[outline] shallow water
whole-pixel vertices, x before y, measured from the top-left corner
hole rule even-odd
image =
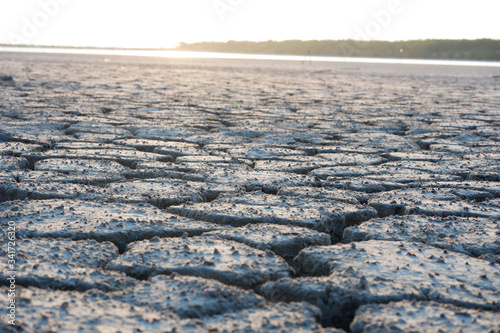
[[[102,49],[70,48],[53,48],[31,47],[0,47],[0,52],[19,52],[42,53],[92,54],[97,55],[110,55],[141,56],[167,58],[215,59],[236,59],[259,60],[278,60],[308,62],[335,62],[358,63],[400,64],[417,65],[464,66],[487,67],[500,67],[500,62],[496,61],[477,61],[455,60],[408,59],[349,57],[308,56],[286,55],[239,54],[233,53],[197,52],[175,51],[147,50],[124,50]]]

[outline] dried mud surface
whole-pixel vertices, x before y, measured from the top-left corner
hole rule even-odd
[[[498,70],[489,68],[232,60],[161,59],[131,57],[0,53],[0,220],[2,248],[0,252],[0,286],[10,287],[7,244],[9,227],[15,225],[16,295],[18,315],[15,328],[2,319],[0,329],[9,332],[139,332],[397,332],[500,331],[500,83]]]

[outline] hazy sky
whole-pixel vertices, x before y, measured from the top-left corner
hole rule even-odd
[[[328,39],[344,39],[399,40],[437,38],[460,39],[492,38],[500,40],[500,0],[463,1],[457,0],[231,0],[0,0],[0,43],[17,43],[50,45],[145,47],[171,47],[181,42],[243,40]]]

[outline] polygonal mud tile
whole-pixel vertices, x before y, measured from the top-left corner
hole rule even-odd
[[[0,224],[4,225],[9,221],[14,221],[18,228],[20,237],[40,237],[82,239],[94,239],[100,241],[111,241],[122,251],[128,243],[142,239],[148,239],[155,236],[164,237],[177,237],[182,235],[186,232],[191,235],[198,235],[204,232],[218,229],[218,225],[195,221],[179,217],[163,212],[148,204],[133,205],[118,203],[99,203],[87,201],[53,199],[55,200],[40,200],[8,202],[0,204]]]
[[[238,111],[239,114],[234,118],[235,123],[234,126],[229,126],[227,130],[230,134],[253,142],[255,140],[260,137],[265,136],[272,132],[273,129],[276,130],[270,123],[254,117],[250,117],[242,121],[242,116],[245,117],[245,114],[248,116],[250,113],[242,113],[240,108]],[[273,142],[276,138],[276,137],[271,140],[268,135],[261,144],[268,144]],[[258,113],[266,117],[267,113],[268,112]],[[248,145],[252,146],[252,143],[248,143]]]
[[[404,152],[417,150],[421,148],[411,139],[389,133],[369,131],[362,131],[355,133],[342,133],[339,144],[346,142],[347,145],[355,145],[356,147],[360,147],[372,149],[383,149],[386,151],[400,151]]]
[[[326,179],[331,177],[332,179],[339,178],[347,178],[354,177],[367,176],[379,172],[380,169],[372,166],[365,167],[351,166],[334,166],[332,167],[323,167],[313,170],[308,173],[309,176],[317,177],[321,179]]]
[[[339,244],[326,247],[313,247],[303,250],[294,260],[299,273],[314,275],[329,275],[329,278],[348,276],[361,278],[363,275],[368,285],[382,278],[401,283],[405,283],[427,288],[431,287],[431,293],[441,294],[440,298],[459,304],[463,303],[469,306],[479,306],[483,308],[499,308],[500,304],[491,296],[500,295],[500,268],[490,262],[470,257],[459,253],[443,251],[434,247],[418,243],[404,242],[380,241],[373,240],[369,241],[347,244]],[[446,291],[444,287],[456,289],[452,292]],[[478,294],[475,290],[482,291],[482,295]]]
[[[43,146],[38,144],[33,144],[18,142],[0,142],[0,155],[13,156],[19,157],[23,154],[28,153],[40,152],[43,150]]]
[[[408,216],[394,216],[381,219],[373,219],[356,226],[345,229],[342,242],[351,242],[366,241],[372,239],[398,241],[410,241],[419,242],[456,252],[462,253],[492,261],[500,262],[500,240],[498,236],[500,232],[500,221],[481,218],[469,218],[455,217],[439,218],[427,216],[412,215]]]
[[[4,171],[19,170],[26,169],[29,167],[29,163],[26,159],[17,157],[5,156],[0,155],[0,170]]]
[[[0,128],[0,140],[4,142],[8,142],[14,139],[14,136],[6,128],[2,128],[1,130]],[[0,119],[4,120],[4,117],[0,118]],[[5,120],[8,121],[6,118]]]
[[[65,238],[24,238],[19,241],[19,259],[16,264],[34,265],[35,263],[26,262],[27,260],[36,259],[42,262],[50,262],[56,264],[57,260],[61,264],[69,264],[77,266],[93,268],[101,268],[114,259],[118,257],[118,248],[113,244],[109,242],[98,242],[94,240],[80,240],[76,241]],[[5,237],[9,229],[4,226],[2,231]],[[3,249],[0,250],[5,253]]]
[[[67,159],[50,159],[46,160],[42,160],[35,163],[35,171],[51,171],[75,176],[83,180],[85,180],[90,184],[100,184],[117,181],[125,179],[125,176],[133,174],[131,170],[114,161],[89,160]]]
[[[470,180],[482,181],[495,182],[499,182],[500,180],[500,169],[497,165],[496,167],[484,168],[477,170],[477,169],[473,171],[468,175],[467,179]]]
[[[216,235],[221,238],[227,239],[239,242],[261,250],[270,250],[280,256],[287,258],[295,257],[302,249],[312,245],[331,245],[330,235],[305,228],[294,226],[280,225],[276,225],[264,223],[258,224],[248,224],[244,227],[223,229],[216,231],[206,233],[203,235]]]
[[[494,210],[496,211],[500,210],[500,198],[494,198],[496,199],[489,200],[484,203],[487,210],[488,209]]]
[[[233,148],[239,144],[242,143],[248,143],[249,140],[246,138],[237,138],[235,135],[233,138],[226,140],[229,142],[211,143],[208,137],[202,137],[196,138],[201,141],[196,141],[199,143],[203,143],[203,149],[211,153],[220,153],[222,152],[227,153],[227,150]],[[235,141],[233,142],[230,141]]]
[[[462,176],[453,174],[449,172],[442,172],[438,170],[424,170],[409,168],[404,168],[400,166],[391,164],[384,164],[373,168],[371,173],[365,175],[365,178],[382,182],[395,182],[401,184],[405,184],[412,183],[421,185],[429,182],[448,181],[458,181],[463,179]],[[418,163],[424,163],[423,161]]]
[[[304,161],[294,161],[272,160],[261,160],[255,161],[254,170],[259,171],[284,172],[300,174],[306,174],[317,168],[326,167],[327,163],[312,162],[305,158],[304,157]]]
[[[457,159],[453,160],[448,160],[439,162],[421,161],[405,160],[394,162],[388,162],[382,166],[389,169],[406,169],[429,173],[433,175],[440,175],[441,178],[445,175],[454,175],[462,179],[466,179],[471,172],[479,168],[483,168],[495,163],[493,161],[487,162],[480,160],[468,160]]]
[[[275,130],[266,132],[250,141],[257,146],[259,145],[267,147],[271,146],[282,147],[289,147],[294,149],[297,143],[297,139],[302,140],[305,138],[304,133],[295,132],[288,129],[279,128],[275,128]],[[266,112],[262,114],[265,117],[274,116],[269,114],[269,112]],[[251,145],[246,145],[246,147],[251,147]]]
[[[114,162],[130,167],[134,167],[139,162],[146,161],[172,162],[172,157],[159,154],[143,152],[130,149],[123,149],[119,147],[118,148],[100,149],[54,149],[38,154],[23,154],[22,156],[32,163],[49,159],[65,159],[88,160],[96,160]]]
[[[370,275],[376,274],[379,269],[386,268],[390,271],[398,270],[398,267],[408,267],[402,272],[392,278],[404,278],[408,271],[413,273],[413,277],[418,281],[426,271],[430,272],[434,271],[439,273],[435,280],[437,283],[441,279],[451,278],[460,281],[468,281],[471,285],[499,292],[494,288],[500,284],[500,268],[492,263],[455,252],[450,252],[424,244],[402,241],[383,241],[369,240],[369,241],[347,244],[338,244],[325,247],[311,247],[303,250],[294,260],[299,273],[314,275],[342,275],[346,273],[343,269],[353,270],[354,264],[354,272],[365,272]],[[490,279],[482,276],[486,271],[491,273]],[[369,260],[369,265],[364,265],[363,258]],[[392,260],[387,260],[383,258],[384,253]],[[344,260],[348,258],[353,260]]]
[[[0,175],[0,202],[12,200],[21,199],[21,197],[18,198],[17,195],[18,190],[17,189],[17,183],[10,173],[11,172],[1,172]]]
[[[332,200],[349,203],[350,204],[358,204],[360,203],[356,196],[356,194],[345,190],[333,188],[317,187],[295,186],[290,187],[286,186],[285,187],[281,187],[277,194],[277,195],[293,197],[300,197],[306,200],[310,198],[314,198]]]
[[[131,133],[126,129],[115,126],[101,122],[78,122],[80,123],[73,124],[65,130],[65,135],[73,135],[79,133],[84,133],[105,134],[110,134],[124,136],[129,136]]]
[[[496,146],[487,152],[481,152],[470,154],[464,155],[463,158],[467,160],[477,160],[477,159],[485,161],[499,161],[500,159],[500,152],[498,146]],[[498,138],[494,140],[497,142],[500,142],[499,138]],[[491,163],[486,163],[489,164]]]
[[[478,311],[475,309],[468,309],[446,304],[442,304],[434,302],[415,302],[403,301],[386,304],[375,304],[363,305],[356,311],[356,315],[350,327],[351,333],[400,332],[490,332],[492,333],[500,331],[500,322],[498,313],[487,311]]]
[[[462,153],[474,153],[470,151],[471,147],[470,142],[458,139],[452,136],[458,136],[464,133],[452,130],[448,127],[445,128],[443,128],[441,133],[446,134],[448,139],[443,138],[445,135],[440,135],[436,133],[431,137],[425,136],[422,139],[418,140],[418,144],[425,149],[435,153],[459,154]],[[472,140],[472,141],[477,141],[473,144],[480,144],[481,141],[486,140],[483,137],[482,140]],[[477,145],[478,148],[484,145]],[[491,145],[488,142],[487,145]],[[432,146],[435,149],[431,149]]]
[[[220,152],[215,155],[194,155],[180,156],[176,159],[176,163],[188,164],[193,163],[239,163],[237,160],[228,155]]]
[[[492,145],[478,146],[473,146],[461,144],[442,144],[436,143],[438,144],[431,144],[428,149],[432,152],[445,153],[461,155],[466,154],[471,154],[481,152],[487,152],[491,149]]]
[[[156,161],[142,161],[136,163],[133,165],[134,169],[133,170],[134,174],[136,174],[138,178],[154,178],[159,177],[168,178],[183,179],[186,173],[179,171],[176,164]],[[204,178],[199,177],[201,182]]]
[[[173,274],[168,276],[159,275],[138,283],[135,287],[108,294],[113,300],[139,307],[146,307],[162,313],[172,313],[182,318],[202,318],[250,308],[262,307],[265,303],[264,299],[252,290],[246,290],[236,287],[227,285],[214,280],[191,276],[185,276]]]
[[[496,198],[500,198],[500,183],[496,182],[480,181],[468,181],[452,182],[439,182],[426,184],[422,187],[434,187],[444,189],[451,189],[455,191],[459,191],[461,194],[463,190],[468,191],[472,191],[472,198],[476,197],[475,192],[479,192],[483,193],[485,192],[489,193]],[[408,184],[408,186],[412,186],[412,184]]]
[[[203,162],[183,163],[167,163],[147,161],[145,162],[141,162],[134,165],[135,169],[133,171],[139,176],[145,178],[154,177],[173,178],[199,182],[203,182],[211,175],[217,172],[231,172],[244,173],[249,172],[251,169],[247,164],[218,162],[210,163]]]
[[[238,170],[244,172],[251,171],[253,165],[251,161],[239,160],[232,158],[230,160],[226,157],[214,156],[210,155],[205,158],[201,158],[198,156],[187,156],[179,157],[176,162],[176,166],[181,170],[188,172],[195,173],[199,172],[207,175],[211,175],[213,170],[217,168],[220,170]]]
[[[404,170],[405,173],[411,172],[409,170],[420,172],[428,173],[432,175],[439,174],[455,174],[455,173],[463,170],[459,169],[451,168],[446,165],[447,161],[439,162],[422,161],[408,160],[402,160],[400,161],[394,161],[385,163],[381,168],[382,169],[390,171],[399,171]]]
[[[468,189],[453,189],[452,193],[464,200],[469,200],[477,202],[480,202],[488,200],[495,198],[494,197],[491,193],[483,191],[480,191]]]
[[[134,134],[137,138],[142,139],[160,140],[177,141],[192,142],[185,139],[198,134],[203,134],[204,131],[192,129],[193,128],[183,127],[169,126],[165,125],[149,124],[148,125],[130,126],[126,128]]]
[[[16,282],[23,286],[34,286],[42,288],[85,290],[95,288],[107,291],[123,289],[131,287],[135,284],[135,280],[123,274],[101,270],[105,265],[118,256],[118,250],[114,244],[108,242],[98,243],[94,240],[86,240],[74,241],[67,239],[34,238],[17,240],[15,263],[12,268],[5,262],[0,265],[2,269],[0,273],[1,283],[5,285],[10,275],[9,271],[15,270]],[[7,248],[1,248],[0,255],[7,258],[8,253]],[[8,228],[2,235],[7,236]]]
[[[207,182],[235,184],[244,187],[249,191],[262,190],[266,192],[272,192],[276,193],[280,187],[287,186],[317,186],[319,181],[312,177],[304,175],[293,174],[282,172],[258,171],[252,171],[244,172],[229,170],[215,170],[213,174],[209,176],[204,180]]]
[[[267,281],[290,276],[293,270],[289,268],[284,260],[278,257],[271,251],[264,252],[240,243],[212,236],[203,236],[176,238],[154,238],[148,241],[141,241],[130,244],[126,252],[107,266],[108,269],[121,271],[133,276],[142,278],[159,274],[171,274],[175,272],[180,274],[196,276],[218,280],[224,283],[249,288]]]
[[[78,184],[98,186],[103,185],[111,181],[118,181],[123,180],[126,178],[119,175],[115,175],[111,174],[108,178],[108,174],[88,174],[70,173],[68,174],[60,172],[50,171],[40,171],[22,170],[24,171],[14,172],[11,176],[19,182],[26,184],[54,184],[55,187],[65,183],[72,184]],[[75,192],[75,196],[79,195]]]
[[[237,312],[231,312],[226,314],[204,318],[203,322],[203,326],[207,331],[216,333],[229,332],[246,332],[250,333],[269,332],[278,332],[282,333],[295,332],[305,333],[307,332],[330,333],[346,333],[340,329],[328,328],[323,328],[315,319],[321,315],[318,309],[310,304],[304,302],[302,303],[291,303],[287,304],[283,303],[267,304],[260,308],[253,308],[247,309]]]
[[[154,149],[165,144],[165,141],[157,140],[151,140],[143,139],[131,138],[129,139],[121,139],[113,141],[114,144],[121,146],[133,148],[140,151],[149,152],[153,152]]]
[[[188,142],[194,142],[203,145],[203,149],[209,151],[224,151],[228,148],[233,148],[238,145],[243,143],[247,143],[250,141],[248,137],[239,136],[233,133],[231,133],[223,129],[219,129],[219,131],[215,131],[200,133],[190,137],[187,137],[185,141]]]
[[[358,307],[363,304],[407,300],[432,300],[442,303],[449,303],[471,309],[482,309],[500,311],[500,305],[498,301],[500,295],[500,270],[497,265],[484,260],[474,258],[458,253],[444,251],[427,245],[404,242],[373,241],[318,247],[312,247],[301,251],[295,260],[299,274],[328,275],[321,277],[304,277],[292,280],[284,279],[264,284],[259,290],[265,297],[273,301],[307,301],[320,307],[323,313],[323,324],[346,328]]]
[[[305,200],[300,197],[290,197],[271,195],[258,192],[254,192],[236,196],[232,195],[221,196],[209,203],[186,204],[182,206],[172,206],[168,208],[169,212],[199,220],[225,225],[242,226],[251,223],[266,223],[305,227],[322,232],[331,233],[336,237],[341,237],[345,227],[355,225],[377,216],[376,210],[367,206],[353,205],[333,200],[312,198]]]
[[[156,147],[153,151],[154,153],[164,155],[169,155],[176,159],[177,157],[189,155],[204,155],[209,156],[207,152],[201,150],[197,144],[180,142],[176,142],[170,141],[172,142],[165,142],[160,146]]]
[[[128,154],[135,151],[135,149],[131,147],[118,147],[111,143],[92,142],[82,141],[71,141],[67,142],[55,143],[52,147],[56,153],[60,150],[68,150],[72,152],[76,149],[82,149],[84,153],[87,149],[93,152],[100,150],[107,150],[109,149],[114,150],[118,148],[122,150],[124,153]]]
[[[488,206],[488,201],[482,202],[477,202],[465,201],[454,193],[455,191],[449,189],[429,188],[423,188],[421,189],[412,189],[398,190],[377,194],[370,199],[368,204],[376,209],[381,217],[392,215],[419,214],[434,216],[456,216],[496,218],[500,217],[500,209]]]
[[[483,153],[475,155],[470,155],[467,157],[462,158],[458,158],[454,160],[444,162],[445,165],[456,169],[468,169],[472,171],[478,170],[483,170],[500,171],[500,168],[498,164],[499,159],[496,157],[500,156],[500,150],[496,154],[493,150],[496,148],[491,147],[490,150],[491,154]]]
[[[302,151],[298,150],[263,145],[255,144],[248,144],[241,147],[227,149],[226,152],[233,157],[239,159],[262,160],[262,159],[283,160],[292,160],[290,161],[302,160],[306,153]]]
[[[201,189],[203,184],[188,182],[180,180],[164,179],[154,179],[152,180],[137,180],[133,181],[108,184],[105,188],[110,192],[111,200],[113,200],[130,203],[149,203],[160,208],[164,208],[173,205],[181,204],[188,201],[197,202],[203,202],[203,197]],[[219,193],[214,193],[214,199]]]
[[[329,177],[322,185],[324,187],[331,187],[353,191],[369,193],[373,193],[389,191],[397,189],[403,189],[408,185],[400,184],[395,182],[387,181],[379,181],[361,177],[346,179],[337,179]]]
[[[330,154],[346,153],[351,154],[382,154],[388,151],[383,148],[364,147],[350,144],[346,142],[340,142],[324,141],[323,145],[319,144],[308,145],[297,148],[304,151],[309,155]]]
[[[113,143],[114,141],[119,139],[130,138],[131,136],[130,134],[126,135],[120,134],[119,133],[115,134],[102,134],[82,132],[77,132],[71,136],[72,141],[73,140],[78,140],[86,142],[105,143]],[[65,137],[68,138],[68,136]]]
[[[9,133],[10,139],[8,137],[8,141],[22,141],[34,144],[43,144],[47,142],[56,142],[67,141],[67,136],[63,133],[63,129],[68,126],[63,122],[56,123],[24,120],[14,121],[16,122],[2,123],[2,129],[8,133]]]
[[[40,177],[34,180],[32,176],[30,179],[25,178],[20,182],[0,182],[0,201],[7,201],[29,199],[35,200],[52,199],[70,199],[87,200],[102,201],[109,196],[101,187],[79,184],[67,183],[63,181],[57,183],[49,177]],[[59,174],[60,178],[64,175]]]
[[[327,162],[331,166],[346,166],[351,165],[361,167],[361,166],[376,165],[386,162],[387,160],[378,155],[361,154],[351,153],[321,153],[314,156],[313,160],[322,163],[323,161]]]
[[[448,161],[456,159],[456,156],[449,154],[439,154],[434,152],[424,151],[420,151],[416,152],[392,152],[381,155],[390,161],[399,161],[403,160],[412,161],[426,161],[430,162],[439,163],[444,161]]]
[[[23,315],[16,319],[16,325],[21,328],[22,332],[78,332],[82,331],[89,332],[164,332],[169,330],[177,332],[199,332],[199,328],[192,320],[180,319],[177,315],[170,313],[161,313],[146,306],[141,307],[112,299],[109,295],[95,289],[84,292],[31,288],[21,290],[17,305],[23,310]]]
[[[272,302],[301,302],[305,301],[316,306],[322,310],[321,321],[322,326],[333,326],[348,329],[349,325],[353,319],[355,310],[362,304],[373,303],[379,302],[384,303],[391,301],[398,301],[409,298],[413,299],[417,298],[418,292],[414,287],[398,283],[391,282],[390,285],[384,282],[378,283],[379,287],[371,286],[369,290],[363,289],[362,279],[345,277],[332,279],[328,277],[301,277],[293,279],[282,279],[275,281],[267,282],[259,288],[259,293]]]

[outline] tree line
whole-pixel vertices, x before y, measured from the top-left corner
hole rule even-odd
[[[256,54],[285,55],[360,57],[405,58],[432,59],[491,60],[500,60],[500,40],[485,39],[469,40],[433,40],[421,40],[399,41],[392,42],[386,41],[327,40],[312,40],[308,41],[296,40],[258,42],[242,41],[186,43],[181,43],[175,50],[184,51],[221,52]]]

